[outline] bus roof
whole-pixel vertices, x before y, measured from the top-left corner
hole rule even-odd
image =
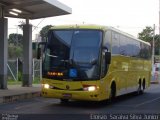
[[[146,42],[135,37],[125,32],[119,30],[113,27],[109,26],[98,25],[92,24],[76,24],[72,25],[60,25],[52,27],[51,26],[51,30],[60,29],[91,29],[95,30],[93,29],[105,31],[110,30],[114,31],[118,33],[126,36],[127,37],[133,38],[134,39],[140,42],[144,43],[148,45],[150,45],[150,43]]]
[[[74,25],[61,25],[52,27],[51,29],[92,29],[105,30],[106,26],[97,25],[89,24],[76,24]]]
[[[133,35],[127,33],[119,30],[113,27],[108,27],[108,29],[116,32],[124,35],[127,37],[133,38],[133,39],[146,44],[150,46],[151,46],[149,42],[146,42],[133,36]]]

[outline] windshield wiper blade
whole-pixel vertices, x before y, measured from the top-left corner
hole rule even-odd
[[[59,56],[51,55],[47,53],[47,56],[57,58]]]

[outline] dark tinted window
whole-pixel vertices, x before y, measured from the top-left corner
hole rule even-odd
[[[137,41],[133,41],[133,57],[139,57],[140,49],[140,43]]]
[[[45,49],[45,55],[43,61],[43,77],[48,78],[58,79],[61,80],[66,79],[83,80],[94,80],[99,79],[100,75],[99,57],[101,41],[102,41],[102,31],[98,30],[81,30],[83,29],[78,30],[74,29],[75,30],[51,30],[48,35],[48,42]],[[51,72],[55,74],[49,75],[48,72]],[[62,75],[59,74],[61,73]]]
[[[127,55],[127,50],[126,46],[127,48],[126,37],[122,35],[120,35],[120,45],[119,50],[120,48],[120,54],[123,55]]]
[[[125,36],[124,35],[120,35],[120,40],[119,45],[120,43],[119,50],[119,54],[127,56],[136,57],[142,58],[145,59],[150,59],[151,55],[151,48],[148,44],[147,46],[146,44],[141,42]]]
[[[133,43],[132,39],[131,39],[127,37],[126,38],[126,55],[129,56],[133,56],[133,44],[132,41]]]
[[[112,54],[119,54],[119,34],[114,32],[112,32]]]
[[[103,42],[103,46],[106,47],[110,52],[111,50],[111,31],[107,31],[105,34]]]
[[[73,43],[74,46],[79,47],[95,47],[100,46],[102,34],[102,32],[98,31],[94,30],[96,31],[91,30],[93,31],[86,30],[82,31],[83,30],[76,30],[78,31],[74,31],[73,36],[72,36],[74,40]]]
[[[151,51],[150,46],[147,45],[143,43],[140,43],[141,48],[140,52],[139,57],[146,59],[150,59],[151,55]]]

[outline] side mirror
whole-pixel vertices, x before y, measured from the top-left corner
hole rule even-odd
[[[111,62],[111,52],[105,52],[105,58],[106,64],[110,64]]]

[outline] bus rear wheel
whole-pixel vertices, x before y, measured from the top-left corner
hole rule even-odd
[[[143,94],[146,86],[145,81],[145,80],[144,78],[142,85],[142,89],[141,91]]]
[[[141,80],[139,80],[138,88],[137,93],[139,95],[144,93],[145,87],[145,80],[143,80],[143,84]]]

